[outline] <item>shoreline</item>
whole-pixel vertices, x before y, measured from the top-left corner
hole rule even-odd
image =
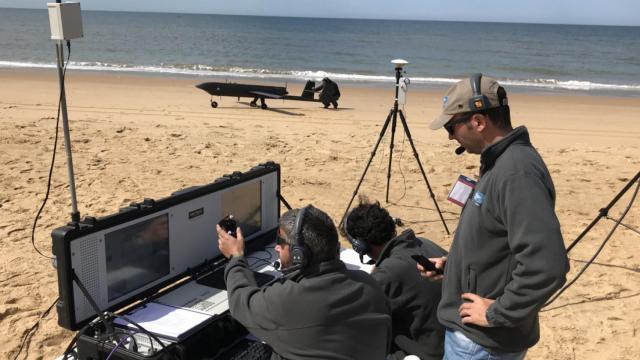
[[[70,68],[66,71],[97,75],[112,76],[116,75],[184,79],[207,79],[211,81],[226,81],[243,83],[260,82],[283,85],[290,83],[294,84],[298,83],[303,84],[308,80],[316,80],[317,76],[329,76],[341,86],[364,87],[378,88],[393,87],[395,83],[393,70],[390,65],[388,75],[383,75],[379,77],[389,78],[384,80],[366,80],[333,78],[331,74],[309,76],[304,79],[296,75],[266,74],[262,75],[255,73],[219,74],[215,72],[208,74],[184,73],[177,72],[145,71],[123,68],[119,70],[111,69],[92,69]],[[571,96],[626,98],[640,98],[640,90],[604,89],[577,89],[531,84],[510,85],[504,85],[509,88],[511,93],[519,93],[535,95],[548,95]],[[56,72],[55,64],[48,64],[40,67],[36,66],[0,66],[0,72],[45,72],[49,71]],[[428,90],[439,90],[443,92],[456,81],[448,81],[422,82],[413,82],[409,85],[409,89]],[[407,67],[407,77],[411,80],[411,69]]]

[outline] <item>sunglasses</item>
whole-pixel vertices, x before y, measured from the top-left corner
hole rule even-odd
[[[447,131],[449,135],[454,135],[455,131],[455,127],[459,124],[466,123],[471,119],[474,114],[469,114],[458,118],[452,119],[443,126],[446,131]]]

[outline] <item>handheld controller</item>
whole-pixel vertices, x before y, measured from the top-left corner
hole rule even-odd
[[[422,255],[411,255],[412,258],[418,263],[427,271],[432,271],[436,273],[437,274],[443,274],[443,269],[440,269],[436,268],[434,263],[429,260],[429,259]]]
[[[237,223],[233,216],[234,215],[229,214],[222,219],[220,221],[218,224],[223,230],[229,234],[234,237],[237,237],[236,228],[237,230]]]

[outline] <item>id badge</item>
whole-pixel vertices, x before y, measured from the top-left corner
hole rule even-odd
[[[451,202],[459,206],[463,207],[475,188],[476,181],[472,179],[462,175],[460,175],[449,194],[447,199]]]

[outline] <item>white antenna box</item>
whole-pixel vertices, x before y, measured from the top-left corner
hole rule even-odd
[[[69,40],[83,37],[83,31],[81,15],[80,2],[66,2],[64,3],[47,3],[51,32],[51,40]]]

